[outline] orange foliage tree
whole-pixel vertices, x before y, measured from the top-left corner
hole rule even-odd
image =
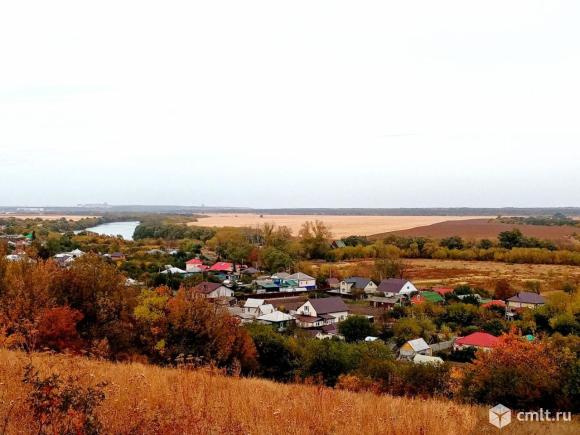
[[[565,379],[563,367],[571,364],[574,359],[573,354],[565,350],[560,350],[546,343],[539,341],[530,342],[515,334],[511,333],[500,337],[499,345],[490,352],[478,351],[472,365],[466,372],[462,385],[462,393],[464,397],[479,402],[492,404],[499,403],[518,409],[529,409],[542,406],[549,409],[553,406]]]
[[[84,317],[82,313],[69,307],[56,307],[43,310],[39,318],[38,323],[35,344],[37,348],[49,348],[58,351],[70,350],[77,351],[82,347],[82,341],[77,330],[77,323]]]

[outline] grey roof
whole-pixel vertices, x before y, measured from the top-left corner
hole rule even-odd
[[[287,277],[288,279],[299,280],[314,280],[315,278],[310,276],[306,274],[301,272],[297,272],[297,273],[291,275]]]
[[[377,291],[380,292],[394,293],[398,293],[402,290],[404,285],[409,281],[405,279],[389,278],[387,279],[383,279],[379,285]]]
[[[540,294],[529,292],[521,292],[516,295],[507,299],[507,301],[523,303],[534,304],[544,304],[545,302],[544,298]]]
[[[314,308],[318,316],[323,314],[339,312],[349,311],[348,308],[344,302],[340,297],[328,297],[330,298],[311,299],[309,301]]]
[[[245,269],[241,272],[243,274],[250,275],[254,274],[259,273],[259,270],[255,268],[251,267],[249,267]]]
[[[363,289],[372,281],[368,278],[360,277],[352,277],[345,279],[345,282],[353,284],[353,288],[358,289]]]

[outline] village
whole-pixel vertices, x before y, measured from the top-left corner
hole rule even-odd
[[[223,261],[208,264],[199,258],[191,258],[185,262],[185,270],[167,264],[159,274],[184,278],[196,276],[200,282],[192,288],[195,293],[227,311],[242,324],[257,324],[270,325],[275,332],[298,334],[321,340],[328,339],[345,340],[340,330],[341,323],[352,317],[360,317],[370,324],[375,323],[377,314],[388,317],[388,313],[398,308],[426,305],[443,306],[455,301],[462,302],[467,300],[483,309],[502,313],[504,320],[508,322],[521,316],[523,312],[545,305],[545,298],[538,293],[523,291],[504,299],[496,299],[484,297],[477,293],[456,292],[454,288],[447,286],[435,286],[431,288],[417,288],[411,281],[400,278],[386,278],[377,283],[368,277],[352,276],[342,279],[329,277],[320,283],[313,277],[301,272],[290,273],[282,271],[272,274],[265,274],[256,268]],[[421,364],[441,364],[451,351],[491,351],[499,342],[498,336],[482,330],[477,330],[463,336],[449,335],[445,337],[434,335],[427,341],[422,337],[413,337],[400,344],[392,338],[386,342],[399,359]],[[17,254],[6,255],[6,259],[13,261],[23,260],[26,256],[22,248],[30,243],[29,238],[24,236],[9,238]],[[60,252],[53,257],[60,267],[68,267],[85,253],[78,248],[68,252]],[[121,253],[102,254],[103,259],[116,263],[125,262],[126,256]],[[154,249],[146,252],[150,255],[168,254],[175,255],[177,250]],[[366,343],[384,339],[375,334],[363,337]],[[143,284],[128,277],[125,285],[138,286]],[[533,334],[525,334],[526,340],[534,340]],[[397,320],[391,319],[388,326],[392,327]]]

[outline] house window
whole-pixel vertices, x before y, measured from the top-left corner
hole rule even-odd
[[[308,306],[304,306],[304,312],[308,313],[309,311],[309,307]]]

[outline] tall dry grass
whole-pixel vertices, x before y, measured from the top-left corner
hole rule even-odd
[[[84,386],[105,380],[110,382],[106,389],[106,398],[98,410],[98,415],[108,433],[213,434],[444,434],[498,433],[497,429],[487,423],[487,410],[482,407],[466,406],[447,401],[397,398],[334,390],[322,387],[301,385],[284,385],[264,380],[228,378],[202,370],[168,369],[135,363],[117,364],[61,355],[34,354],[30,355],[0,349],[0,434],[4,426],[7,434],[34,433],[37,426],[25,402],[29,388],[21,382],[24,366],[30,362],[43,374],[56,373],[79,376]],[[579,429],[572,423],[552,424],[514,423],[501,433],[573,433]]]

